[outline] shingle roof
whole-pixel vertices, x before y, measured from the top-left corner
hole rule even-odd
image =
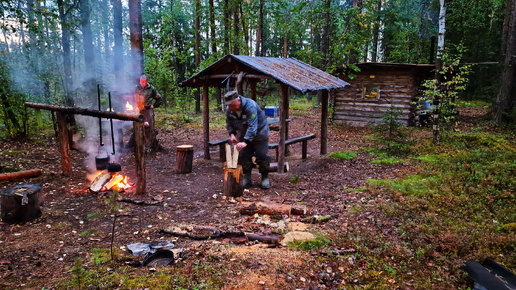
[[[222,83],[227,75],[241,72],[245,72],[249,75],[259,75],[271,78],[278,82],[283,83],[303,93],[310,91],[338,89],[350,84],[330,74],[295,59],[291,58],[255,57],[228,54],[213,64],[202,71],[186,80],[179,85],[182,87],[200,87],[207,82],[209,86],[214,86],[223,87],[226,83]]]

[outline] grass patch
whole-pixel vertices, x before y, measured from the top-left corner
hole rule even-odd
[[[339,159],[352,159],[356,157],[357,155],[357,154],[353,152],[341,151],[339,152],[334,152],[329,155],[329,157]]]
[[[399,163],[403,162],[403,159],[399,158],[392,157],[390,158],[386,158],[376,159],[369,162],[372,164],[392,164]]]
[[[26,150],[15,150],[9,151],[9,150],[7,151],[3,151],[2,154],[5,155],[15,156],[16,155],[24,155],[30,153]]]
[[[89,219],[93,219],[101,217],[106,215],[106,213],[98,212],[95,212],[87,214],[87,218]]]
[[[331,240],[325,236],[321,234],[315,234],[316,238],[317,239],[306,241],[296,241],[287,243],[288,247],[292,249],[297,250],[308,251],[321,249],[324,246],[331,243]]]
[[[97,229],[86,229],[88,230],[84,231],[79,235],[84,237],[88,236],[91,236],[97,233]]]

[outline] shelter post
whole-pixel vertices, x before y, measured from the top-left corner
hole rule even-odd
[[[146,190],[146,178],[145,155],[145,136],[144,138],[145,127],[143,123],[139,122],[133,122],[133,128],[135,139],[135,145],[134,152],[136,164],[136,173],[137,177],[136,186],[136,194],[141,195],[145,194]]]
[[[203,120],[204,142],[204,159],[210,160],[209,143],[209,95],[208,97],[209,89],[208,84],[206,81],[203,85]]]
[[[69,134],[67,118],[65,113],[61,112],[57,112],[58,134],[59,145],[59,149],[61,156],[61,165],[64,176],[70,176],[72,172],[72,169],[69,157],[70,148],[69,139]]]
[[[281,83],[279,93],[280,91],[280,101],[279,108],[280,112],[279,134],[278,157],[278,173],[284,173],[285,153],[285,145],[287,129],[287,124],[286,120],[288,115],[288,97],[289,99],[288,90],[288,85]]]
[[[252,100],[256,102],[256,84],[257,84],[256,80],[249,80],[251,92],[251,95],[250,96]]]
[[[322,90],[321,105],[321,127],[320,154],[324,156],[327,152],[327,144],[328,122],[328,90]]]

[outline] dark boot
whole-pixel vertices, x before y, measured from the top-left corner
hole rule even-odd
[[[243,183],[243,187],[246,188],[250,187],[252,183],[251,177],[251,173],[253,166],[253,164],[251,158],[239,158],[238,162],[242,167],[242,168],[244,175]]]
[[[269,189],[270,187],[270,182],[268,176],[268,175],[270,168],[270,158],[268,159],[260,160],[256,160],[256,164],[257,163],[259,167],[259,171],[261,174],[262,179],[261,184],[261,188],[264,189]]]
[[[261,188],[264,189],[269,189],[270,187],[270,182],[268,176],[268,172],[266,172],[261,174],[262,179],[261,182]]]
[[[252,182],[251,176],[251,172],[244,172],[244,176],[243,183],[242,183],[244,188],[249,188],[251,186]]]

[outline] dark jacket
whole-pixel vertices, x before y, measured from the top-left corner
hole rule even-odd
[[[149,109],[152,105],[156,108],[158,108],[162,103],[162,98],[160,94],[157,91],[155,87],[148,83],[147,84],[144,88],[139,84],[137,85],[136,90],[136,94],[140,95],[140,97],[143,97],[145,109]],[[153,101],[155,101],[154,103],[153,105]]]
[[[234,134],[240,142],[245,142],[249,144],[255,140],[260,141],[268,140],[269,136],[269,128],[265,114],[260,108],[256,102],[251,99],[240,96],[241,100],[241,114],[239,114],[230,110],[227,110],[226,115],[226,127],[229,134]]]

